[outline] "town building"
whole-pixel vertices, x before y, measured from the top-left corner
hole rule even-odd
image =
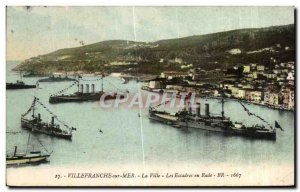
[[[250,73],[251,67],[250,65],[244,65],[243,68],[243,73]]]
[[[246,89],[245,92],[245,99],[249,101],[254,101],[252,102],[260,103],[262,100],[263,96],[263,92],[259,90],[250,89]]]
[[[257,71],[264,71],[265,68],[264,65],[257,65]]]
[[[287,76],[287,80],[294,80],[294,76],[292,72],[289,72]]]
[[[268,104],[274,106],[278,106],[279,104],[279,94],[275,92],[271,92],[270,91],[269,96]]]

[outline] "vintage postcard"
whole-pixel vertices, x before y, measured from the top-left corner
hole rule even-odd
[[[7,6],[6,12],[6,185],[11,186],[136,186],[144,187],[159,186],[295,186],[295,48],[295,7],[250,7],[149,6]]]

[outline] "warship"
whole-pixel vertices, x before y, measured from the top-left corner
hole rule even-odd
[[[52,112],[42,103],[41,103],[37,97],[34,97],[33,103],[26,113],[21,116],[21,124],[22,128],[28,129],[32,131],[33,132],[46,134],[52,136],[71,140],[72,136],[72,131],[77,129],[76,128],[66,125],[65,123],[58,119],[56,115]],[[41,114],[39,112],[36,116],[35,112],[35,108],[36,104],[39,104],[45,109],[52,115],[51,119],[51,123],[44,122],[41,118]],[[56,120],[61,123],[66,127],[66,129],[62,129],[59,124],[56,124],[55,121]],[[31,118],[26,118],[26,117],[32,110],[32,113]]]
[[[39,74],[34,73],[36,72],[31,71],[27,71],[27,73],[26,71],[24,75],[23,73],[23,77],[25,78],[36,77],[45,77],[45,75]]]
[[[167,124],[171,125],[178,128],[193,128],[217,132],[230,135],[236,135],[253,138],[265,139],[272,140],[276,140],[276,128],[282,129],[276,120],[275,123],[275,128],[274,128],[262,118],[255,114],[250,112],[244,105],[242,105],[249,115],[253,115],[257,117],[269,125],[267,126],[255,124],[257,125],[247,126],[240,122],[234,122],[224,115],[224,100],[222,97],[222,111],[220,115],[214,115],[210,114],[209,109],[209,104],[205,104],[205,114],[201,114],[200,111],[201,104],[197,102],[196,109],[196,114],[192,114],[192,108],[189,103],[185,101],[185,107],[181,110],[175,113],[171,113],[164,111],[160,111],[155,108],[158,106],[150,107],[149,110],[149,114],[148,116],[150,120],[157,121]]]
[[[6,89],[30,89],[38,87],[35,85],[29,85],[25,84],[22,80],[22,75],[20,72],[20,80],[17,80],[16,83],[6,83]]]
[[[38,87],[35,85],[28,85],[26,84],[22,81],[17,80],[16,83],[6,83],[6,89],[30,89]]]
[[[105,93],[103,89],[103,80],[104,76],[102,75],[103,76],[99,79],[93,80],[84,80],[79,77],[78,78],[75,82],[68,87],[62,90],[55,94],[51,95],[49,99],[49,103],[53,104],[55,103],[74,102],[95,101],[99,101],[102,95],[106,94],[106,95],[104,99],[107,100],[117,99],[117,98],[121,99],[125,98],[125,94],[115,92],[113,93],[108,94]],[[101,80],[101,91],[96,92],[95,89],[95,84],[91,84],[91,91],[90,88],[90,84],[86,84],[86,90],[84,93],[84,84],[81,84],[80,81],[98,81]],[[73,94],[66,95],[62,94],[64,92],[69,89],[77,84],[78,90],[78,91],[73,93]]]
[[[56,77],[56,76],[53,75],[47,78],[41,79],[40,78],[39,82],[61,82],[72,81],[76,81],[76,79],[74,78],[70,78],[66,75],[67,76],[63,77],[60,75]]]
[[[43,154],[41,153],[43,152],[34,150],[34,146],[32,151],[28,152],[28,146],[30,138],[30,133],[29,135],[27,144],[27,148],[25,153],[17,153],[17,146],[15,146],[14,151],[12,155],[7,155],[6,158],[6,165],[9,166],[29,165],[44,163],[48,162],[48,158],[49,158],[51,154]]]

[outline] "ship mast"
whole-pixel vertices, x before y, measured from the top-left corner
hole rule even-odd
[[[22,71],[20,71],[20,80],[22,83]]]
[[[222,108],[221,115],[223,119],[224,117],[224,91],[221,92],[222,99],[221,100]]]
[[[224,99],[223,96],[221,101],[222,103],[222,111],[221,114],[223,119],[224,117]]]
[[[26,155],[28,151],[28,147],[30,139],[30,132],[29,134],[27,144],[26,151]]]
[[[80,76],[78,74],[78,79],[77,83],[78,91],[79,93],[80,82],[79,84]]]
[[[103,93],[103,78],[104,76],[102,72],[102,76],[101,80],[102,78],[101,85],[101,90]]]
[[[34,119],[35,115],[35,103],[32,108],[32,116]]]

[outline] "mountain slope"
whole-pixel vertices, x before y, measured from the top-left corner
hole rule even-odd
[[[192,36],[183,38],[162,40],[150,43],[121,40],[117,40],[105,41],[85,46],[59,50],[39,57],[34,57],[24,61],[17,69],[29,71],[36,73],[43,73],[66,70],[67,71],[87,71],[91,72],[104,70],[111,71],[131,71],[145,73],[158,73],[165,70],[172,70],[183,71],[189,68],[184,66],[200,67],[205,69],[224,68],[247,63],[257,63],[265,65],[272,65],[273,58],[278,62],[291,61],[295,61],[295,34],[294,25],[286,25],[282,26],[274,26],[266,28],[242,29],[203,35]]]

